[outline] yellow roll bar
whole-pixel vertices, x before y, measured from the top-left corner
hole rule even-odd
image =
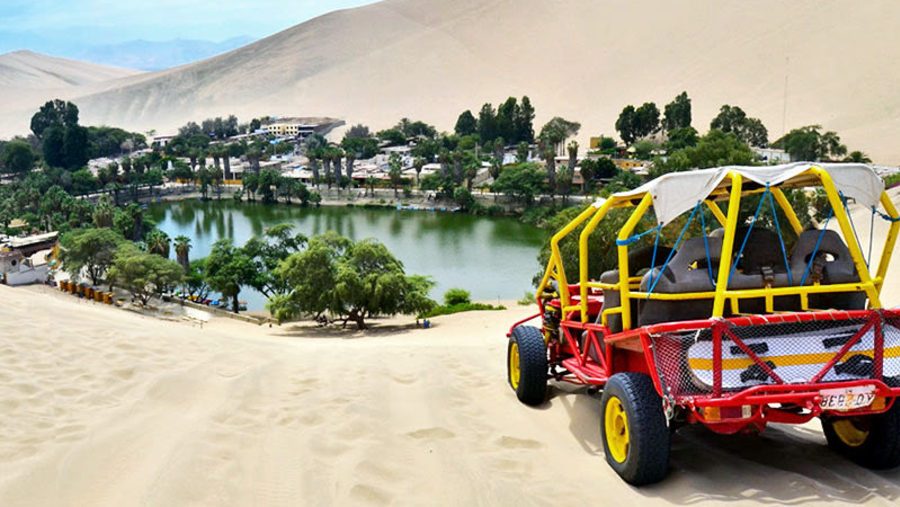
[[[580,311],[581,322],[589,321],[589,295],[591,289],[619,291],[620,307],[602,309],[601,322],[606,326],[608,314],[621,314],[623,331],[632,328],[631,302],[633,298],[670,301],[713,299],[712,317],[723,317],[726,303],[734,313],[738,313],[740,300],[764,298],[766,312],[774,313],[774,297],[799,295],[802,309],[808,310],[809,294],[865,292],[871,308],[881,308],[879,296],[890,261],[891,254],[900,234],[900,222],[893,222],[890,227],[875,276],[870,273],[840,197],[828,172],[821,167],[813,166],[801,175],[812,176],[820,182],[825,191],[842,235],[848,247],[860,280],[854,283],[728,290],[727,285],[732,266],[732,259],[742,197],[765,191],[756,187],[745,190],[741,173],[729,172],[726,178],[731,185],[717,188],[703,201],[724,229],[721,257],[714,291],[687,293],[648,293],[640,290],[641,276],[630,276],[628,258],[628,244],[617,245],[619,277],[616,283],[601,283],[589,279],[589,238],[612,207],[635,207],[616,237],[621,243],[628,239],[654,201],[650,193],[613,196],[601,203],[596,203],[585,210],[552,237],[550,259],[538,288],[537,298],[540,303],[551,280],[555,280],[559,287],[558,295],[563,312]],[[559,242],[582,224],[586,225],[578,237],[579,267],[579,300],[573,304],[559,247]],[[773,197],[795,233],[799,235],[804,228],[781,188],[770,187]],[[895,220],[900,216],[886,192],[882,192],[880,203],[889,216]],[[728,198],[727,210],[723,212],[716,200]]]

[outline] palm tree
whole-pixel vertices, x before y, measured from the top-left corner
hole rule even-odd
[[[175,238],[174,248],[176,253],[177,261],[184,269],[186,274],[189,273],[190,266],[189,257],[189,253],[191,246],[191,240],[186,236],[180,235]]]
[[[356,159],[357,153],[353,151],[347,151],[345,156],[346,160],[346,167],[345,171],[351,187],[352,189],[352,176],[354,168],[354,164]]]
[[[342,173],[342,167],[341,162],[345,153],[339,148],[335,148],[331,153],[331,157],[333,166],[333,170],[334,184],[340,189],[340,185]]]
[[[866,154],[860,151],[854,151],[850,152],[848,156],[844,158],[843,162],[866,163],[871,163],[872,161]]]
[[[577,141],[574,140],[567,144],[567,150],[569,158],[568,163],[569,177],[572,178],[574,177],[577,161],[579,145]]]
[[[416,157],[413,162],[413,165],[415,169],[416,175],[416,187],[419,188],[420,174],[426,162],[424,158],[420,157]]]
[[[93,220],[96,227],[101,228],[105,227],[109,228],[113,227],[114,208],[108,195],[105,195],[100,197],[92,215]]]
[[[170,239],[166,233],[157,229],[155,229],[148,234],[146,242],[148,252],[159,255],[165,258],[169,258],[170,243]]]
[[[454,179],[457,185],[461,184],[463,179],[463,163],[464,155],[463,151],[458,148],[452,152],[452,157],[454,168]]]

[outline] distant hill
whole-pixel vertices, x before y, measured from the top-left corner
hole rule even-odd
[[[18,51],[0,55],[0,89],[56,90],[90,86],[124,77],[138,75],[139,71],[48,56],[28,51]]]
[[[711,0],[553,0],[388,0],[356,9],[333,12],[222,55],[177,68],[132,76],[81,89],[74,95],[87,121],[110,123],[133,129],[172,129],[188,120],[236,113],[242,120],[266,114],[342,117],[349,124],[362,122],[378,130],[405,116],[428,121],[443,130],[451,130],[459,112],[513,96],[529,95],[538,112],[538,124],[556,115],[582,122],[581,138],[599,134],[614,135],[613,125],[623,105],[654,101],[661,108],[684,89],[693,100],[694,125],[703,132],[722,104],[740,105],[749,115],[761,118],[774,140],[787,129],[815,123],[838,132],[850,148],[865,151],[878,163],[900,163],[900,144],[894,140],[900,124],[900,94],[895,92],[900,72],[900,32],[893,26],[900,17],[900,3],[883,0],[856,2],[850,0],[723,2]],[[14,123],[8,107],[0,107],[0,136]]]
[[[83,50],[78,53],[78,58],[83,60],[121,67],[143,70],[159,70],[199,61],[241,47],[254,41],[250,36],[239,36],[220,42],[200,40],[177,39],[168,41],[152,41],[140,40],[130,41],[118,44],[94,46]]]

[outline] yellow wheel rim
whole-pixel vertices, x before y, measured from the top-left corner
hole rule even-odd
[[[869,433],[868,429],[863,429],[851,419],[838,419],[832,422],[832,427],[835,433],[844,444],[850,447],[857,447],[863,444],[868,437]]]
[[[516,342],[513,342],[510,347],[509,356],[508,372],[510,385],[511,385],[513,389],[517,389],[520,381],[520,360],[518,346]]]
[[[620,463],[624,462],[627,457],[629,449],[629,434],[626,414],[623,406],[620,400],[613,395],[609,400],[606,406],[604,419],[605,429],[605,436],[610,455],[616,462]]]

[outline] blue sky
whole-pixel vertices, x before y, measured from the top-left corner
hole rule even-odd
[[[173,0],[128,1],[124,0],[0,0],[0,53],[21,49],[53,53],[65,52],[67,48],[119,43],[139,39],[161,41],[179,38],[219,41],[242,35],[261,38],[333,10],[353,7],[375,2],[371,0]]]

